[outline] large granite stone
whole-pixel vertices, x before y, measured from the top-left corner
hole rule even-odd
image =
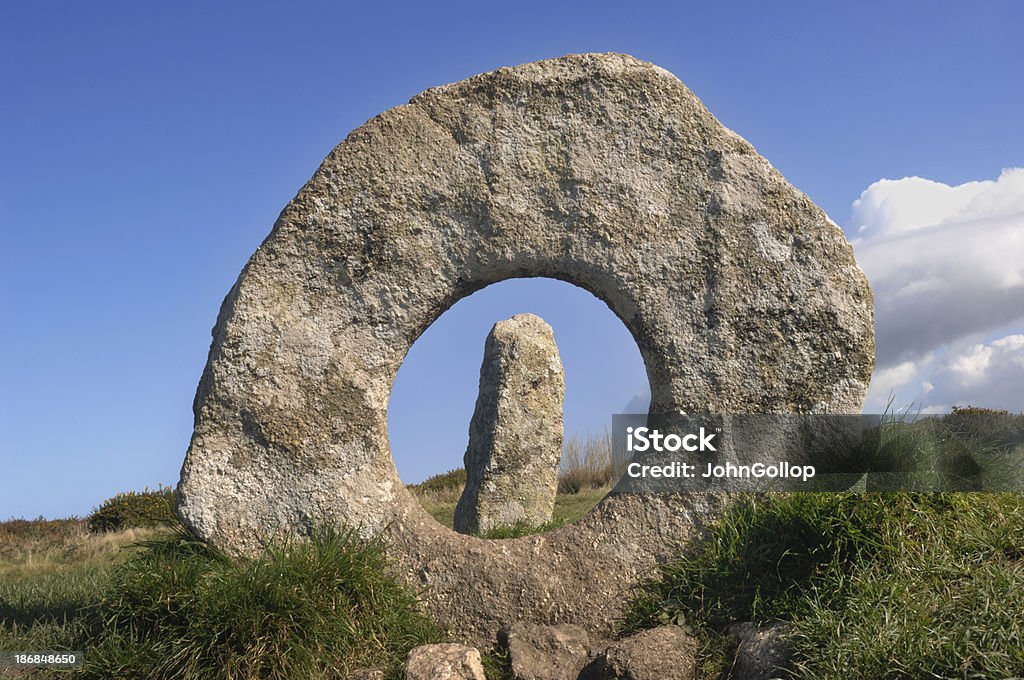
[[[630,330],[647,365],[654,412],[859,412],[873,365],[872,295],[841,229],[740,137],[723,126],[675,76],[656,66],[620,54],[584,54],[506,68],[429,90],[365,123],[334,149],[281,215],[228,294],[216,322],[210,354],[194,403],[195,427],[178,486],[177,513],[198,536],[233,553],[255,553],[276,536],[308,533],[313,524],[354,525],[367,535],[385,531],[392,556],[424,594],[424,607],[463,639],[490,646],[504,621],[573,622],[593,632],[607,629],[624,604],[622,595],[657,562],[680,553],[725,501],[719,494],[611,495],[575,525],[515,540],[489,541],[455,533],[434,521],[404,487],[391,460],[387,432],[387,400],[397,370],[415,338],[456,301],[498,280],[545,275],[575,284],[602,298]]]

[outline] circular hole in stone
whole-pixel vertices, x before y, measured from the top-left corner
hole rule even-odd
[[[551,327],[562,366],[564,383],[563,444],[558,469],[559,485],[550,522],[537,526],[536,498],[529,498],[532,486],[518,486],[533,518],[504,523],[503,518],[524,513],[513,501],[509,514],[495,513],[493,504],[485,511],[488,501],[478,501],[481,515],[489,527],[460,528],[463,532],[493,538],[521,536],[572,522],[588,513],[606,494],[615,480],[616,468],[611,456],[610,425],[614,413],[646,413],[650,392],[644,362],[630,331],[605,303],[586,290],[565,282],[546,278],[511,279],[487,287],[459,301],[437,319],[414,343],[398,372],[391,393],[388,410],[390,448],[399,475],[427,511],[444,526],[452,527],[456,506],[467,482],[464,463],[481,380],[481,369],[487,337],[496,323],[526,313],[538,316]],[[526,423],[529,437],[537,429]]]

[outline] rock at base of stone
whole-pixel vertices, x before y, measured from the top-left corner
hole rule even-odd
[[[515,623],[499,635],[499,641],[509,652],[512,680],[576,680],[589,659],[590,640],[587,632],[578,626],[570,624],[551,626],[527,623]]]
[[[467,482],[455,510],[454,529],[463,534],[481,534],[498,527],[521,524],[540,526],[551,520],[557,490],[563,439],[563,404],[565,389],[562,365],[551,327],[542,319],[532,314],[519,314],[494,325],[487,338],[480,374],[479,391],[469,430],[469,443],[464,458]]]
[[[752,623],[739,623],[729,626],[728,633],[737,643],[736,656],[730,676],[733,680],[772,680],[780,676],[792,657],[792,647],[787,636],[789,629],[785,623],[776,623],[759,626]]]
[[[579,675],[579,680],[690,680],[695,674],[697,642],[679,626],[663,626],[641,632],[629,637],[612,643]]]
[[[475,648],[459,644],[432,644],[418,647],[410,651],[406,658],[405,673],[406,680],[486,680],[479,651]]]

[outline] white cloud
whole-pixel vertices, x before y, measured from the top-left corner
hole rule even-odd
[[[916,376],[917,372],[917,365],[912,361],[906,361],[894,366],[877,370],[872,380],[872,387],[876,388],[880,391],[887,393],[904,386]]]
[[[891,399],[893,409],[909,409],[928,413],[948,411],[950,407],[970,405],[1024,412],[1024,339],[1024,333],[1004,336],[985,343],[959,343],[938,353],[929,354],[919,360],[902,362],[893,367],[876,369],[866,400],[865,411],[880,412],[886,409]]]
[[[875,293],[877,365],[866,405],[867,410],[883,409],[891,397],[897,407],[914,402],[914,407],[929,411],[965,404],[1024,410],[1024,396],[1015,386],[1024,382],[1024,291],[1024,167],[1004,170],[998,179],[951,186],[918,177],[880,181],[869,186],[855,203],[846,228]]]
[[[1024,411],[1024,391],[1021,387],[1024,383],[1024,334],[1015,334],[1000,338],[991,342],[971,345],[935,367],[933,372],[936,398],[957,405],[969,405],[1008,409],[1012,411]]]
[[[915,177],[898,180],[882,180],[869,186],[855,203],[846,231],[852,236],[859,263],[867,275],[875,292],[878,365],[884,370],[908,361],[918,363],[929,353],[967,338],[977,338],[998,328],[1024,321],[1024,168],[1005,170],[997,180],[972,182],[953,186]]]
[[[891,408],[898,410],[912,407],[916,410],[925,403],[933,403],[936,396],[933,392],[935,387],[926,374],[933,364],[933,355],[930,354],[918,361],[905,361],[887,368],[876,367],[865,402],[865,411],[871,413],[881,413]]]
[[[1007,169],[996,181],[975,181],[953,186],[918,177],[910,177],[899,180],[882,179],[868,187],[853,205],[850,223],[854,229],[853,238],[870,239],[913,231],[960,219],[968,220],[989,215],[1006,215],[1024,211],[1024,168]]]

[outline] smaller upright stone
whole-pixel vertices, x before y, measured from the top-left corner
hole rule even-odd
[[[564,377],[560,358],[551,327],[539,317],[531,314],[521,314],[495,324],[487,338],[480,374],[479,392],[469,431],[469,443],[464,458],[468,480],[455,510],[454,527],[459,533],[480,534],[500,526],[524,523],[535,527],[551,520],[557,490],[563,435]]]

